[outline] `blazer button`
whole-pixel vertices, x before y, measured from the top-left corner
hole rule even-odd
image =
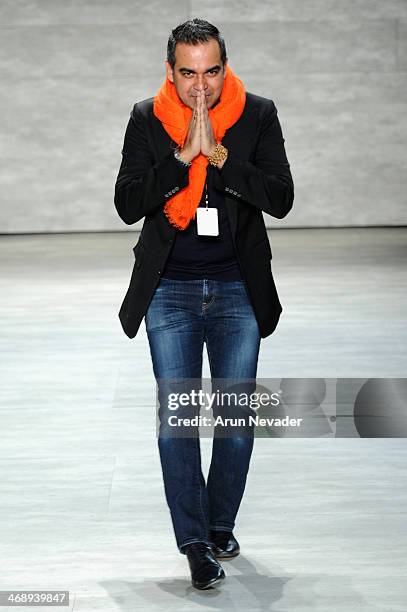
[[[160,269],[157,271],[159,275],[160,273],[161,275],[161,270]]]

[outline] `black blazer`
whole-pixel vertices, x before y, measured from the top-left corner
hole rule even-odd
[[[246,103],[241,117],[225,134],[222,142],[229,152],[223,167],[216,172],[215,187],[225,194],[225,199],[236,255],[245,281],[262,337],[267,337],[275,330],[282,310],[271,271],[271,250],[261,210],[281,220],[292,208],[294,197],[294,187],[276,107],[272,100],[246,92]],[[119,311],[119,318],[125,334],[130,338],[135,337],[158,284],[177,231],[169,222],[163,211],[164,203],[177,192],[188,185],[189,167],[184,167],[173,157],[173,149],[177,147],[153,113],[153,97],[134,104],[124,138],[121,164],[115,186],[114,204],[121,219],[130,225],[145,217],[139,240],[133,249],[135,260],[129,286]]]

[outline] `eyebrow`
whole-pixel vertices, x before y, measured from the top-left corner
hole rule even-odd
[[[192,73],[196,73],[196,71],[186,67],[183,67],[179,68],[180,73],[182,71],[187,71]],[[221,69],[221,66],[219,65],[215,65],[206,70],[205,73],[208,72],[212,71],[216,69]]]

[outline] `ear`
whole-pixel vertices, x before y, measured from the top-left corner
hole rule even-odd
[[[226,59],[224,63],[223,69],[224,77],[226,74],[226,68],[228,64],[228,59]]]
[[[169,60],[165,60],[166,74],[166,75],[170,82],[174,83],[174,75],[173,70],[171,66],[168,61]]]

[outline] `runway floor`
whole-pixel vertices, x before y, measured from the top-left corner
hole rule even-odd
[[[234,532],[241,545],[241,556],[223,563],[227,578],[219,588],[203,592],[192,589],[186,558],[177,551],[164,495],[155,428],[155,385],[144,323],[133,341],[124,335],[117,314],[129,282],[133,261],[132,249],[138,237],[134,232],[0,236],[1,312],[0,327],[1,355],[0,536],[2,552],[0,590],[70,590],[70,611],[152,611],[239,610],[285,612],[404,612],[406,608],[407,514],[407,447],[404,438],[335,438],[335,434],[303,439],[256,439],[247,484]],[[261,341],[258,378],[406,377],[407,228],[276,229],[269,234],[273,253],[273,271],[284,311],[276,333]],[[209,468],[211,439],[201,440],[204,474]],[[206,353],[203,376],[210,376]]]

